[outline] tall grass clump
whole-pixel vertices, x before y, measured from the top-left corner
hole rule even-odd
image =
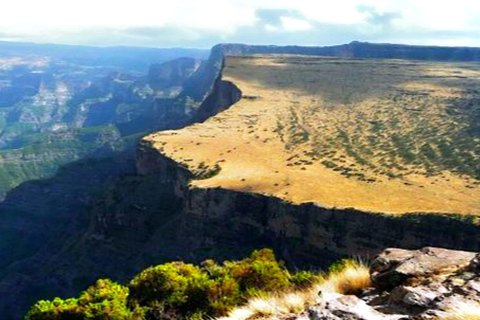
[[[328,275],[325,281],[321,286],[323,291],[342,294],[358,294],[363,289],[372,285],[368,266],[360,261],[352,259],[344,259],[334,264],[330,267]]]
[[[331,297],[337,296],[340,294],[359,294],[361,290],[371,286],[371,283],[368,266],[360,261],[351,259],[344,259],[332,265],[327,274],[317,274],[306,271],[300,271],[290,277],[290,282],[298,283],[286,291],[269,293],[265,295],[252,298],[243,306],[236,308],[229,312],[227,316],[217,320],[243,320],[252,319],[260,317],[279,317],[291,314],[297,314],[303,312],[307,306],[313,305]]]

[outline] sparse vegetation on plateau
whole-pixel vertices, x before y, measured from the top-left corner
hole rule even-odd
[[[216,175],[221,171],[221,166],[217,163],[212,167],[210,167],[203,162],[201,163],[200,163],[197,169],[194,174],[195,179],[201,180],[202,179],[208,179],[215,176]]]
[[[179,162],[189,158],[188,167],[198,178],[191,186],[203,188],[222,188],[273,195],[294,203],[314,202],[326,207],[353,208],[366,211],[398,214],[420,212],[479,214],[478,199],[480,195],[480,98],[480,66],[472,63],[458,63],[301,56],[290,55],[227,56],[223,73],[224,80],[233,82],[245,94],[259,99],[242,99],[233,106],[203,123],[175,131],[175,135],[152,135],[144,139],[154,142],[169,157]],[[213,167],[221,160],[221,171]],[[198,168],[203,161],[206,168]]]

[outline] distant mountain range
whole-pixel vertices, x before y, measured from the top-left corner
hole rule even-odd
[[[259,45],[233,44],[220,44],[213,47],[212,54],[240,55],[253,54],[294,54],[324,56],[332,56],[349,58],[368,58],[391,59],[423,60],[434,61],[480,61],[480,48],[472,47],[453,47],[431,46],[409,45],[372,43],[355,41],[348,44],[321,47],[313,46],[309,47],[305,46],[297,46],[293,45],[289,46]]]
[[[165,111],[160,103],[170,104],[176,99],[187,99],[188,94],[183,91],[182,86],[200,67],[207,51],[194,49],[106,48],[0,42],[0,199],[9,190],[24,181],[52,176],[61,165],[87,157],[105,157],[110,153],[134,147],[136,143],[135,136],[148,131],[175,126],[182,122],[181,115],[161,116]],[[193,98],[189,106],[194,109],[196,103]]]
[[[17,57],[28,56],[47,57],[52,60],[60,61],[71,64],[105,68],[119,68],[128,71],[146,72],[152,63],[159,63],[181,57],[189,57],[201,60],[208,58],[209,50],[202,49],[178,48],[157,48],[135,47],[101,47],[69,45],[49,44],[42,44],[11,42],[0,41],[0,57]]]

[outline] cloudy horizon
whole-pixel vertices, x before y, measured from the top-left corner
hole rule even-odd
[[[374,0],[339,0],[327,3],[308,0],[287,1],[283,0],[222,0],[206,0],[202,1],[186,0],[171,2],[146,0],[124,3],[107,0],[85,0],[81,4],[63,0],[19,0],[2,5],[0,16],[0,40],[45,43],[106,46],[185,47],[208,48],[219,42],[232,42],[253,44],[296,45],[331,45],[358,41],[457,46],[480,46],[480,2],[461,0],[454,2],[399,0],[386,1]]]

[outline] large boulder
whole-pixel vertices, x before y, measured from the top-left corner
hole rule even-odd
[[[400,285],[410,278],[414,278],[427,277],[436,274],[443,274],[459,270],[468,266],[476,256],[476,253],[470,252],[431,247],[426,247],[419,250],[387,249],[380,254],[373,262],[370,269],[371,277],[374,284],[377,288],[388,290]]]

